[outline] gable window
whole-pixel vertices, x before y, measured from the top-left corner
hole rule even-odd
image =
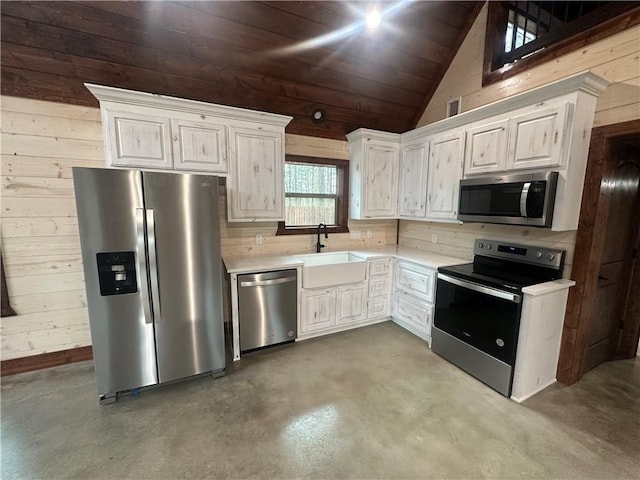
[[[511,76],[539,64],[623,30],[640,22],[640,8],[637,2],[593,1],[505,1],[501,2],[489,2],[483,77],[483,86]]]
[[[323,223],[327,225],[329,233],[337,233],[348,232],[347,224],[348,216],[348,161],[343,160],[287,155],[285,161],[285,222],[279,222],[276,235],[316,233],[318,224]]]

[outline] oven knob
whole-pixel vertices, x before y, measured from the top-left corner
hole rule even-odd
[[[547,256],[548,260],[550,260],[551,261],[555,259],[555,255],[553,253],[549,253]]]
[[[505,344],[503,339],[499,338],[497,339],[496,340],[496,344],[500,347],[504,347]]]
[[[492,247],[491,244],[487,244],[486,246],[487,250],[491,250]]]
[[[481,242],[479,243],[478,244],[478,248],[482,249],[484,246],[485,245]]]
[[[536,255],[537,258],[542,258],[543,255],[542,252],[537,252]]]

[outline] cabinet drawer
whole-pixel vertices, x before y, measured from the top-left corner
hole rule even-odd
[[[370,319],[387,316],[390,314],[389,303],[389,296],[384,296],[382,297],[378,297],[370,298],[368,304],[368,318]]]
[[[436,271],[423,266],[401,261],[397,263],[396,268],[395,288],[403,290],[429,302],[433,302],[436,273]]]
[[[431,334],[432,317],[433,313],[433,307],[427,303],[416,300],[407,294],[396,290],[394,294],[394,301],[393,316],[413,327],[419,331],[427,335]]]
[[[370,277],[378,275],[385,275],[390,272],[391,258],[384,258],[386,259],[372,260],[368,261],[368,276]]]
[[[382,296],[387,296],[390,291],[390,278],[387,276],[380,276],[378,277],[373,277],[369,279],[369,286],[368,293],[369,297]]]

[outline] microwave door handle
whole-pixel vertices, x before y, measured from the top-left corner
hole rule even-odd
[[[531,186],[531,182],[525,182],[522,189],[520,199],[520,212],[521,216],[526,218],[528,216],[527,213],[527,203],[529,192]]]

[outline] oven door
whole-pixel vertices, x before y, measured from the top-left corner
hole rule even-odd
[[[437,282],[434,327],[432,333],[432,350],[501,393],[506,396],[510,396],[516,354],[521,308],[521,295],[485,286],[440,273]]]

